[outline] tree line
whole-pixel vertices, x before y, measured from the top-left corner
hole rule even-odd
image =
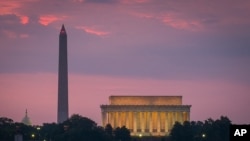
[[[186,121],[182,124],[181,124],[178,122],[177,121],[171,131],[170,135],[171,141],[229,141],[230,127],[231,122],[228,117],[221,116],[220,119],[214,120],[210,118],[204,121],[205,122],[197,121],[198,122],[193,121],[189,122],[190,121]]]
[[[16,134],[22,134],[23,138],[23,141],[127,141],[136,140],[136,138],[132,139],[130,135],[130,131],[124,126],[113,129],[109,123],[104,127],[99,126],[92,120],[88,118],[76,114],[73,115],[67,120],[62,123],[45,123],[41,126],[29,126],[22,123],[15,122],[11,119],[4,117],[0,117],[0,141],[13,141]],[[227,117],[221,116],[220,119],[214,120],[210,118],[203,122],[199,121],[186,121],[182,124],[178,122],[176,122],[171,131],[169,135],[168,140],[175,141],[229,141],[229,128],[231,121]]]
[[[124,126],[120,128],[120,127],[113,129],[111,125],[109,124],[104,128],[98,125],[92,120],[88,118],[80,116],[81,115],[74,114],[67,120],[62,123],[56,124],[58,123],[44,123],[43,126],[30,126],[20,123],[15,122],[11,119],[4,117],[0,117],[0,141],[13,141],[16,134],[23,134],[23,141],[130,141],[131,139],[130,133],[128,129]]]

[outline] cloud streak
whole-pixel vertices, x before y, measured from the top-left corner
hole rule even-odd
[[[109,32],[102,31],[100,30],[95,29],[97,28],[82,26],[77,26],[74,28],[79,29],[80,29],[86,32],[87,33],[95,35],[100,36],[102,37],[107,35],[111,33]]]
[[[197,20],[188,19],[184,19],[174,14],[169,13],[165,14],[161,14],[155,15],[157,14],[144,13],[134,12],[130,14],[133,15],[137,17],[149,19],[154,20],[156,20],[163,23],[168,26],[172,27],[172,28],[180,30],[197,31],[201,31],[205,28],[204,27],[203,23]]]
[[[60,17],[53,15],[42,15],[44,16],[40,16],[39,19],[39,23],[45,26],[46,26],[54,22],[58,21],[62,21],[65,17]]]

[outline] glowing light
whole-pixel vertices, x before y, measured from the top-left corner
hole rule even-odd
[[[202,136],[202,138],[205,138],[206,136],[207,135],[203,133]]]

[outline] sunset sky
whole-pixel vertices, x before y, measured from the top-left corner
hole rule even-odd
[[[0,0],[0,116],[8,117],[19,123],[24,116],[26,107],[33,124],[41,124],[47,122],[56,122],[57,117],[57,85],[59,38],[60,28],[64,23],[68,37],[69,98],[69,115],[76,113],[90,118],[101,125],[101,117],[100,104],[108,104],[109,95],[183,95],[183,105],[191,105],[191,120],[198,120],[203,121],[209,118],[218,119],[221,115],[228,116],[233,123],[240,124],[250,123],[250,11],[250,0],[244,0],[132,0],[6,0]]]

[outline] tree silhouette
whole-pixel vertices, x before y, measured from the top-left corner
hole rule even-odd
[[[170,136],[172,141],[229,141],[229,127],[231,123],[231,122],[227,117],[221,116],[220,119],[214,120],[210,118],[204,121],[204,123],[200,121],[195,122],[193,121],[191,122],[187,121],[182,124],[176,122],[172,130],[171,131]]]
[[[67,120],[61,124],[59,124],[60,129],[63,129],[63,132],[56,137],[55,136],[55,141],[74,141],[78,140],[91,141],[95,141],[106,140],[106,138],[107,138],[103,128],[102,127],[98,127],[96,123],[90,119],[76,114],[74,115],[73,115]]]
[[[119,128],[121,127],[117,127],[114,131],[115,139],[118,141],[130,141],[131,139],[130,132],[124,125],[123,127]]]
[[[111,141],[114,140],[113,128],[112,128],[111,124],[107,124],[105,127],[105,131],[107,135],[109,140]]]
[[[34,133],[35,135],[36,131],[35,127],[29,126],[22,123],[15,122],[11,119],[6,117],[0,117],[0,140],[5,141],[13,140],[15,135],[17,134],[21,134],[23,136],[23,140],[30,140],[31,138],[31,134]]]

